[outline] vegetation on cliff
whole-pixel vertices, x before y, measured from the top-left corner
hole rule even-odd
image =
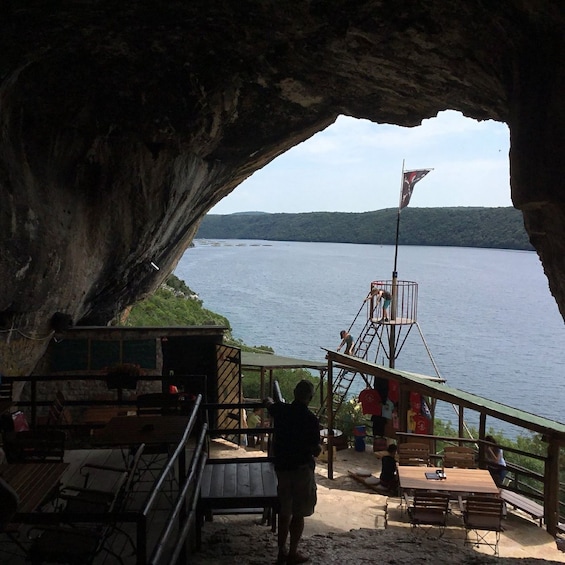
[[[296,241],[395,245],[397,209],[385,209],[362,213],[318,212],[294,214],[278,214],[254,213],[222,215],[209,214],[203,220],[196,237],[207,239],[256,239],[280,241]],[[493,208],[471,207],[453,207],[449,208],[407,208],[402,211],[399,238],[400,245],[447,246],[493,248],[524,250],[533,250],[524,227],[521,211],[509,207]]]
[[[185,283],[174,275],[171,275],[163,285],[149,298],[134,305],[121,325],[130,326],[157,326],[218,325],[227,327],[231,331],[229,321],[224,317],[204,308],[201,300]]]

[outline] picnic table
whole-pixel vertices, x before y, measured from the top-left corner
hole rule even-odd
[[[443,469],[446,479],[437,479],[437,471],[443,471],[432,467],[420,466],[398,466],[399,483],[402,490],[424,490],[449,492],[461,495],[470,493],[477,494],[486,494],[499,495],[499,490],[488,470],[480,469],[449,468]]]

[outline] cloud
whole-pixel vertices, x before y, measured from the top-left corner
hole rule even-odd
[[[403,160],[406,169],[433,168],[432,172],[417,185],[410,205],[422,207],[465,206],[510,206],[509,169],[509,134],[507,126],[493,121],[480,122],[466,118],[457,112],[446,111],[414,128],[375,124],[365,120],[340,116],[333,125],[293,148],[250,177],[214,208],[212,213],[228,213],[252,210],[275,212],[341,211],[354,212],[396,207],[398,203]]]

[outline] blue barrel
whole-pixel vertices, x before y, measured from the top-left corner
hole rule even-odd
[[[365,442],[365,437],[356,435],[354,437],[354,445],[355,451],[360,452],[364,452],[366,447]]]

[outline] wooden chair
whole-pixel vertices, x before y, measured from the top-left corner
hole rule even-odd
[[[475,495],[467,497],[463,510],[463,515],[465,530],[465,545],[486,545],[492,548],[496,557],[500,554],[498,549],[504,514],[504,502],[500,497]],[[494,534],[494,541],[486,537],[493,532]]]
[[[470,469],[471,468],[476,468],[475,452],[472,448],[455,446],[447,446],[444,448],[443,467],[453,468],[453,467]]]
[[[449,495],[445,493],[426,491],[416,491],[411,504],[407,509],[410,520],[410,524],[413,531],[417,528],[421,528],[426,531],[430,530],[433,527],[439,527],[439,537],[441,537],[445,531],[449,507]]]
[[[65,408],[65,397],[61,391],[57,391],[54,399],[50,407],[46,416],[38,418],[37,425],[40,426],[56,427],[62,424],[70,424]]]
[[[429,445],[426,443],[407,442],[398,445],[398,463],[402,466],[429,466],[430,459],[429,455]]]

